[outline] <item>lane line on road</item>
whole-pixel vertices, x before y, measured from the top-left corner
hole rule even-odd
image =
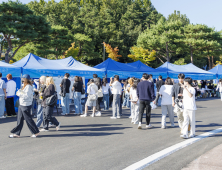
[[[214,135],[215,134],[222,132],[222,128],[218,128],[218,129],[213,130],[209,132],[202,134],[193,138],[191,138],[179,143],[165,149],[150,156],[144,159],[129,166],[124,169],[125,170],[141,170],[150,165],[166,157],[179,150],[188,146],[201,140]]]

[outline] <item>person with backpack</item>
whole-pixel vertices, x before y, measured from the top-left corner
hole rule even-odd
[[[62,81],[60,85],[61,89],[61,94],[60,92],[61,97],[62,113],[62,115],[66,115],[70,114],[70,89],[71,81],[69,79],[70,74],[69,73],[65,73],[64,79]]]
[[[56,130],[58,131],[60,128],[61,123],[54,117],[52,117],[54,107],[57,102],[57,98],[56,87],[54,82],[53,77],[47,77],[46,80],[46,88],[43,93],[39,94],[42,96],[43,96],[43,129],[39,130],[42,132],[48,131],[49,123],[50,122],[52,122],[52,124],[56,125]],[[49,101],[52,100],[54,101]]]
[[[28,74],[24,74],[26,75],[23,75],[22,80],[24,85],[23,85],[22,89],[18,90],[16,94],[19,98],[19,102],[20,104],[18,110],[17,122],[17,126],[10,132],[13,134],[9,135],[9,138],[16,138],[20,137],[20,134],[22,130],[24,122],[25,119],[27,124],[27,125],[32,134],[32,135],[30,136],[34,138],[38,136],[39,132],[39,130],[36,125],[32,118],[31,113],[33,97],[33,89],[30,76]]]

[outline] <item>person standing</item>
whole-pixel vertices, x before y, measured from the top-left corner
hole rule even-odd
[[[9,135],[9,138],[16,138],[20,137],[20,134],[22,130],[24,122],[25,119],[27,124],[27,125],[32,134],[31,138],[32,137],[37,137],[39,133],[39,130],[36,125],[32,118],[31,113],[33,97],[33,89],[30,76],[28,74],[24,74],[26,75],[23,75],[22,79],[24,82],[24,87],[23,85],[22,89],[18,90],[16,94],[19,98],[19,102],[20,104],[18,110],[17,122],[17,126],[10,132],[13,134]]]
[[[16,114],[14,104],[14,98],[16,89],[16,85],[15,81],[12,80],[12,76],[13,75],[9,74],[6,76],[8,81],[6,84],[6,88],[7,98],[5,102],[7,103],[5,103],[7,115],[8,117],[15,116],[16,116]]]
[[[153,127],[150,123],[151,109],[150,102],[154,101],[155,97],[154,89],[154,85],[152,81],[151,83],[149,80],[149,75],[146,73],[144,73],[143,76],[143,81],[138,84],[137,89],[137,95],[139,99],[139,122],[138,129],[142,129],[142,120],[145,107],[146,109],[146,128],[151,128]]]
[[[83,83],[81,82],[79,77],[77,76],[75,76],[75,81],[74,79],[75,83],[74,82],[73,86],[72,90],[74,90],[74,99],[75,113],[78,114],[82,114],[82,110],[81,99],[81,95],[83,87]]]
[[[140,81],[139,79],[135,80],[134,79],[134,84],[132,86],[130,90],[131,108],[131,112],[132,118],[131,123],[136,124],[140,123],[139,122],[139,100],[137,94],[137,86]]]
[[[220,79],[216,89],[216,92],[218,90],[220,94],[221,100],[222,102],[222,79]]]
[[[179,137],[186,139],[188,138],[188,127],[190,123],[191,125],[190,134],[189,136],[190,138],[195,137],[195,112],[197,109],[196,110],[195,95],[195,89],[191,86],[192,84],[192,79],[190,78],[185,78],[184,83],[184,85],[182,85],[183,89],[183,100],[184,110],[183,114],[184,120],[182,131],[182,135]]]
[[[161,105],[162,113],[162,129],[165,129],[166,127],[166,117],[167,113],[168,113],[171,125],[171,127],[174,127],[174,116],[172,102],[172,95],[173,83],[171,79],[171,78],[168,77],[165,81],[165,85],[162,85],[159,91],[159,93],[162,97]]]
[[[95,117],[96,106],[97,100],[98,96],[97,98],[98,87],[94,82],[94,81],[95,80],[91,79],[88,84],[87,92],[88,96],[87,101],[85,105],[85,114],[80,116],[81,117],[87,117],[88,115],[88,106],[91,107],[93,107],[93,112],[91,116],[94,117]]]
[[[107,83],[107,78],[103,78],[102,89],[103,95],[104,107],[104,111],[108,111],[109,109],[109,91],[110,89],[108,81]]]
[[[182,131],[183,123],[184,119],[182,110],[180,108],[175,102],[178,98],[178,100],[182,100],[183,96],[183,86],[185,75],[182,73],[181,72],[178,76],[179,83],[177,83],[173,85],[172,94],[172,105],[174,108],[174,112],[177,114],[179,127],[181,128],[181,132]]]
[[[41,125],[43,121],[43,96],[41,94],[42,92],[43,94],[46,88],[46,76],[41,76],[39,80],[39,85],[38,89],[34,89],[36,90],[34,91],[38,93],[38,97],[37,104],[38,102],[37,113],[37,117],[36,126],[39,128]]]
[[[51,122],[54,126],[55,124],[56,128],[57,132],[60,128],[61,123],[59,122],[58,121],[55,117],[52,117],[53,113],[54,106],[52,106],[46,105],[46,100],[49,96],[50,97],[55,94],[56,90],[56,87],[54,81],[52,77],[47,77],[46,80],[46,87],[43,93],[39,94],[43,97],[43,129],[39,130],[42,132],[48,131],[49,126],[49,122]]]
[[[60,85],[62,93],[61,99],[62,111],[62,115],[68,115],[70,112],[70,105],[69,107],[70,99],[70,89],[71,81],[68,79],[70,75],[69,73],[65,73],[64,79],[62,81]]]
[[[165,84],[163,80],[162,81],[162,77],[161,74],[158,78],[158,82],[157,80],[156,85],[157,92],[155,101],[156,105],[158,105],[159,95],[159,91],[161,87],[161,86]]]
[[[0,119],[5,118],[6,118],[4,115],[5,105],[5,101],[7,98],[6,89],[6,85],[4,80],[2,80],[2,74],[0,71]]]
[[[119,81],[119,76],[117,75],[114,76],[114,82],[111,76],[110,80],[111,80],[110,86],[112,87],[113,99],[113,107],[112,105],[113,114],[111,118],[112,119],[117,119],[121,118],[120,116],[121,112],[120,107],[121,105],[120,100],[122,92],[122,86],[120,82]]]
[[[128,89],[130,86],[130,84],[128,84],[128,80],[125,80],[123,87],[124,98],[123,102],[122,107],[125,107],[130,108],[130,104],[129,99],[130,101],[130,95]]]

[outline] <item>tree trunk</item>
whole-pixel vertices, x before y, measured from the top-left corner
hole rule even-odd
[[[167,62],[170,62],[169,55],[168,47],[168,43],[166,43],[166,52],[167,58]]]
[[[209,55],[208,56],[209,68],[210,70],[212,68],[211,63],[211,59]]]
[[[56,58],[58,61],[58,53],[57,55],[58,48],[56,46]]]
[[[215,67],[214,60],[214,56],[212,56],[212,68]]]
[[[191,62],[193,65],[193,50],[191,45],[190,49],[191,47]]]

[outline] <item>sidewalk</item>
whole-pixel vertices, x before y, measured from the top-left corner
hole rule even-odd
[[[185,168],[181,169],[184,170],[221,170],[222,168],[222,144],[218,146],[209,151],[198,158],[192,162]]]

